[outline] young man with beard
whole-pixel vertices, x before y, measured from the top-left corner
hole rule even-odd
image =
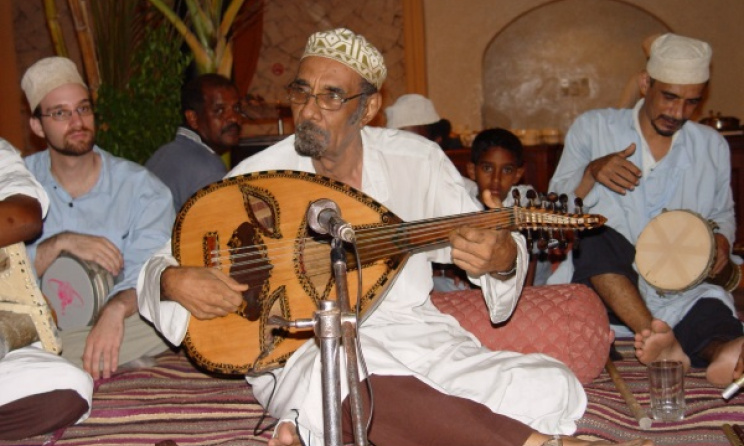
[[[599,231],[586,233],[581,239],[581,253],[573,258],[573,281],[591,285],[607,305],[613,323],[626,325],[635,335],[636,356],[644,365],[658,359],[680,360],[687,366],[707,367],[707,378],[712,383],[725,385],[742,375],[744,337],[731,294],[719,286],[705,282],[679,293],[662,295],[637,273],[633,266],[638,236],[650,221],[665,209],[688,209],[717,224],[715,259],[712,274],[719,273],[728,262],[736,226],[730,181],[731,172],[729,147],[724,138],[712,128],[689,121],[703,100],[708,83],[712,51],[706,42],[667,33],[653,41],[645,74],[639,79],[643,97],[633,109],[611,109],[592,111],[580,116],[568,131],[562,156],[550,185],[550,190],[582,198],[585,211],[608,217],[607,225]]]
[[[227,172],[226,166],[220,156],[239,144],[242,120],[241,100],[237,87],[228,79],[218,74],[209,73],[199,76],[185,85],[181,94],[181,104],[183,123],[178,129],[174,140],[162,146],[151,157],[144,165],[169,187],[173,196],[173,201],[176,212],[199,189],[224,177]]]
[[[29,121],[32,131],[47,142],[49,149],[26,157],[26,164],[50,196],[50,205],[41,236],[28,246],[28,251],[40,278],[60,255],[68,253],[84,261],[96,263],[112,275],[115,283],[91,326],[61,331],[64,357],[81,366],[95,378],[107,378],[122,364],[167,350],[167,345],[149,325],[140,318],[137,312],[136,280],[142,266],[149,256],[169,238],[174,218],[171,195],[167,187],[143,167],[112,155],[94,145],[95,125],[90,93],[71,60],[59,56],[39,60],[27,70],[22,79],[22,86],[33,114]],[[74,311],[80,306],[68,305],[65,311]]]
[[[8,351],[11,347],[0,340],[0,440],[17,440],[50,432],[87,419],[92,403],[93,381],[87,373],[55,354],[45,350],[39,341]],[[9,143],[0,138],[0,248],[35,238],[42,231],[42,219],[49,207],[49,200],[45,191],[26,168],[20,155]],[[0,301],[4,300],[12,286],[5,286],[12,278],[4,265],[0,283]],[[4,316],[1,322],[15,324],[24,315],[0,311]],[[24,302],[23,296],[11,296],[13,302]],[[20,334],[24,329],[11,325],[6,333],[17,329]],[[28,296],[28,303],[34,302]]]
[[[451,247],[412,255],[383,299],[357,330],[360,342],[375,400],[373,417],[368,436],[376,445],[450,445],[454,444],[539,445],[551,439],[540,432],[571,434],[587,405],[581,385],[565,366],[546,356],[487,351],[451,317],[440,313],[429,300],[432,283],[431,261],[453,262],[468,272],[472,281],[481,286],[495,322],[509,317],[520,293],[528,256],[522,236],[508,231],[462,227],[450,232]],[[478,211],[464,187],[460,174],[436,144],[406,132],[365,126],[379,110],[381,102],[380,88],[387,73],[381,53],[361,36],[342,28],[313,34],[309,39],[296,76],[288,88],[296,134],[241,162],[229,175],[266,170],[287,169],[320,174],[361,190],[407,221]],[[216,269],[177,266],[167,247],[147,263],[139,282],[140,311],[176,345],[183,341],[190,315],[203,319],[215,318],[236,310],[242,301],[240,291],[246,288]],[[283,369],[248,379],[257,398],[274,415],[282,419],[270,445],[299,444],[298,432],[308,444],[324,444],[320,354],[316,341],[310,340],[291,355]],[[345,441],[352,441],[351,417],[344,417],[343,426]],[[496,206],[499,198],[486,194],[486,204]],[[565,445],[590,444],[566,438]]]

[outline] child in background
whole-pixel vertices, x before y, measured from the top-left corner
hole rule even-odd
[[[520,191],[521,201],[520,205],[524,206],[528,204],[526,196],[528,190],[533,190],[532,186],[519,184],[525,172],[522,145],[519,139],[506,129],[494,128],[481,131],[474,139],[471,149],[471,160],[467,165],[468,177],[477,184],[477,197],[479,201],[482,194],[486,189],[490,190],[493,196],[499,198],[504,206],[511,206],[515,203],[512,192],[515,188]]]
[[[501,128],[494,128],[481,131],[474,139],[471,149],[471,160],[467,165],[467,172],[469,179],[473,181],[475,186],[471,188],[471,193],[476,200],[480,202],[483,191],[490,190],[493,197],[499,197],[504,207],[514,205],[513,190],[518,190],[521,198],[520,206],[525,206],[529,204],[526,194],[530,190],[534,190],[532,186],[519,184],[525,172],[523,154],[523,147],[519,139],[509,131]],[[466,289],[470,288],[470,283],[460,270],[454,269],[452,265],[440,266],[434,268],[434,291],[449,291]],[[532,254],[530,262],[530,266],[525,285],[537,285],[544,284],[550,272],[549,262],[537,262],[537,254]]]

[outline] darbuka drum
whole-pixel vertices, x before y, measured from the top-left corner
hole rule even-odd
[[[9,351],[24,347],[39,340],[44,349],[58,355],[61,350],[61,342],[56,324],[51,311],[38,286],[37,280],[27,256],[23,241],[15,244],[0,248],[0,360]]]
[[[708,278],[716,258],[716,246],[715,237],[710,224],[698,214],[688,210],[674,210],[663,212],[651,220],[641,233],[636,244],[635,262],[639,273],[651,286],[661,293],[674,293],[686,291],[706,280],[721,286],[728,291],[734,290],[739,284],[741,277],[741,269],[730,261],[724,270],[714,278]]]
[[[113,278],[110,273],[95,263],[84,261],[68,253],[63,253],[50,265],[41,278],[41,290],[56,313],[59,330],[68,330],[86,327],[94,323],[100,309],[113,285]]]

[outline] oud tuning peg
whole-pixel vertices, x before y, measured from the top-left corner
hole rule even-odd
[[[583,201],[581,198],[577,197],[576,197],[574,201],[575,206],[577,214],[583,214]]]
[[[536,207],[538,206],[537,199],[537,193],[532,189],[531,189],[526,192],[526,197],[528,200],[530,208],[531,207]]]
[[[545,194],[539,192],[537,200],[537,205],[543,208],[547,208],[548,202],[547,204],[547,200]]]
[[[534,245],[533,235],[533,231],[530,229],[528,229],[524,232],[526,232],[526,241],[527,247],[529,252],[532,252]]]
[[[548,246],[548,242],[544,236],[539,237],[537,243],[537,248],[541,251],[545,251]]]
[[[547,196],[547,202],[545,206],[549,211],[559,212],[561,204],[559,202],[559,197],[557,193],[550,192]],[[558,240],[554,237],[552,229],[548,229],[547,236],[547,245],[548,249],[554,249],[558,247]]]
[[[560,207],[560,211],[566,214],[569,212],[568,205],[568,196],[565,194],[561,194],[559,197]],[[560,242],[558,243],[558,247],[564,250],[567,244],[565,234],[563,228],[559,228],[559,236]]]
[[[514,200],[514,202],[513,206],[517,207],[521,205],[521,196],[520,191],[516,188],[515,187],[512,191],[512,196]]]
[[[547,242],[547,246],[548,250],[554,250],[558,249],[561,245],[561,243],[558,239],[551,237]]]
[[[550,192],[547,196],[547,200],[549,204],[550,209],[552,210],[556,210],[556,208],[558,200],[558,196],[556,193]]]
[[[572,251],[579,251],[580,241],[579,230],[574,230],[572,246]],[[584,214],[583,205],[583,200],[579,197],[574,198],[575,212],[579,214]]]

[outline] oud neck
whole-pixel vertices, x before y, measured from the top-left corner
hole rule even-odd
[[[398,223],[372,228],[364,228],[356,230],[357,245],[362,261],[366,262],[397,255],[424,251],[445,246],[449,243],[449,234],[452,230],[463,226],[473,228],[488,229],[509,229],[515,227],[515,208],[500,208],[477,212],[403,223]]]

